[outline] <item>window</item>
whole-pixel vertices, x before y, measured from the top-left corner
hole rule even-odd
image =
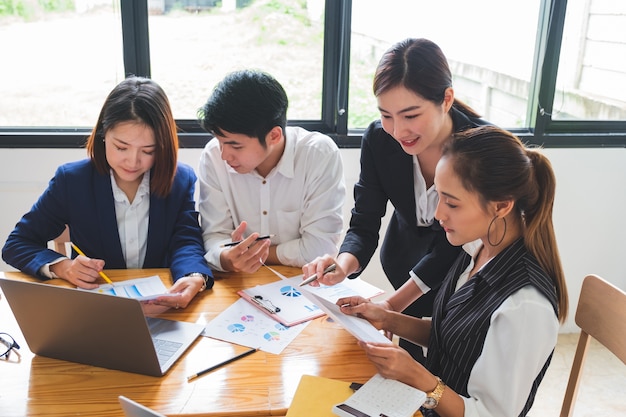
[[[359,0],[352,3],[351,63],[350,78],[350,128],[364,128],[373,120],[379,117],[371,88],[374,72],[379,59],[389,46],[405,38],[426,38],[436,43],[447,57],[453,76],[453,85],[456,97],[468,104],[486,119],[502,127],[515,128],[528,128],[529,87],[533,71],[535,42],[539,13],[540,0],[531,0],[520,2],[503,2],[499,0],[484,0],[473,2],[465,0],[451,0],[444,2],[419,2],[412,0],[388,0],[383,7],[377,0]]]
[[[101,1],[89,1],[90,7],[80,8],[82,2],[76,1],[76,7],[64,7],[71,2],[55,1],[45,2],[46,6],[40,6],[43,2],[7,2],[22,6],[12,9],[7,4],[0,8],[0,53],[3,62],[0,89],[2,96],[0,103],[0,127],[16,126],[27,127],[79,127],[92,126],[96,121],[104,99],[113,87],[125,77],[122,56],[122,38],[119,2]]]
[[[321,114],[323,59],[324,5],[323,0],[311,1],[273,0],[237,2],[221,1],[151,2],[149,24],[151,76],[163,87],[170,99],[176,119],[195,119],[197,111],[210,95],[213,87],[230,71],[247,68],[256,68],[272,74],[284,87],[290,100],[287,117],[292,120],[320,120]]]
[[[553,120],[600,120],[611,121],[626,120],[626,47],[626,3],[607,0],[600,1],[569,1],[565,17],[565,21],[552,115]]]
[[[516,133],[528,142],[550,146],[626,146],[626,89],[626,72],[621,57],[626,56],[626,4],[609,0],[529,0],[517,3],[492,0],[429,2],[410,0],[157,0],[56,0],[19,2],[0,0],[0,52],[3,58],[0,110],[0,147],[79,147],[96,119],[107,93],[129,73],[153,77],[167,92],[182,133],[183,147],[202,147],[208,138],[196,122],[197,111],[211,92],[214,85],[232,70],[249,67],[267,70],[283,84],[290,99],[289,122],[329,134],[342,146],[359,146],[362,130],[379,116],[371,89],[373,73],[384,50],[405,37],[425,37],[437,42],[450,62],[456,95],[489,120]]]

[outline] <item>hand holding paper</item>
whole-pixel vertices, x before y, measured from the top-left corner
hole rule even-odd
[[[345,328],[349,332],[359,340],[364,342],[385,343],[390,343],[392,342],[388,339],[367,320],[357,317],[345,314],[341,311],[339,306],[323,298],[306,287],[302,287],[304,295],[312,301],[330,317]]]

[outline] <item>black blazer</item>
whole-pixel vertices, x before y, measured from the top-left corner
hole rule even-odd
[[[397,289],[407,281],[410,269],[425,283],[430,287],[431,291],[418,300],[404,312],[415,316],[430,316],[432,312],[432,303],[437,290],[461,249],[450,245],[446,238],[445,233],[437,222],[429,227],[418,227],[417,223],[413,173],[413,157],[405,152],[393,137],[389,136],[383,129],[379,119],[370,125],[363,135],[361,146],[361,171],[359,179],[354,188],[355,203],[350,221],[350,225],[339,252],[349,252],[357,258],[362,270],[367,266],[378,245],[381,220],[385,214],[388,201],[392,203],[394,211],[390,219],[380,253],[382,267],[392,285]],[[486,124],[481,118],[470,118],[452,106],[450,112],[455,132]],[[349,277],[358,277],[359,272]]]
[[[23,216],[9,236],[2,250],[2,257],[7,263],[24,272],[45,279],[38,271],[42,266],[59,258],[60,254],[47,248],[47,242],[57,237],[64,230],[66,223],[69,227],[71,240],[88,256],[105,260],[106,269],[126,269],[126,264],[122,252],[115,211],[110,175],[98,173],[90,159],[64,164],[58,168],[48,187],[28,213]],[[191,167],[179,163],[170,194],[163,199],[151,193],[149,215],[148,238],[144,268],[170,268],[174,281],[187,273],[197,272],[213,276],[203,256],[204,248],[194,198],[196,175]]]

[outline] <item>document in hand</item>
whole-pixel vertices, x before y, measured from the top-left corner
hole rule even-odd
[[[141,301],[145,301],[157,298],[158,296],[168,295],[167,290],[160,277],[156,275],[148,277],[116,282],[112,285],[110,284],[104,284],[93,290],[84,290],[98,293],[118,296],[126,298],[133,298]]]
[[[302,287],[305,296],[314,303],[330,317],[345,328],[349,332],[358,339],[365,342],[392,343],[385,336],[370,323],[366,320],[358,317],[345,314],[341,312],[340,307],[317,294],[308,287]]]
[[[426,394],[422,391],[396,380],[388,379],[383,378],[380,374],[376,374],[345,401],[334,406],[332,410],[336,415],[343,417],[375,417],[379,416],[394,417],[412,417],[426,399]]]

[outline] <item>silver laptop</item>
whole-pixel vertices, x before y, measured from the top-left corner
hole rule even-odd
[[[204,329],[203,325],[185,322],[145,317],[139,300],[72,289],[45,284],[0,278],[0,286],[11,308],[30,350],[37,355],[101,367],[154,376],[162,376],[188,348]]]
[[[124,413],[125,417],[166,417],[166,416],[151,409],[128,398],[120,395],[118,398],[121,406]]]

